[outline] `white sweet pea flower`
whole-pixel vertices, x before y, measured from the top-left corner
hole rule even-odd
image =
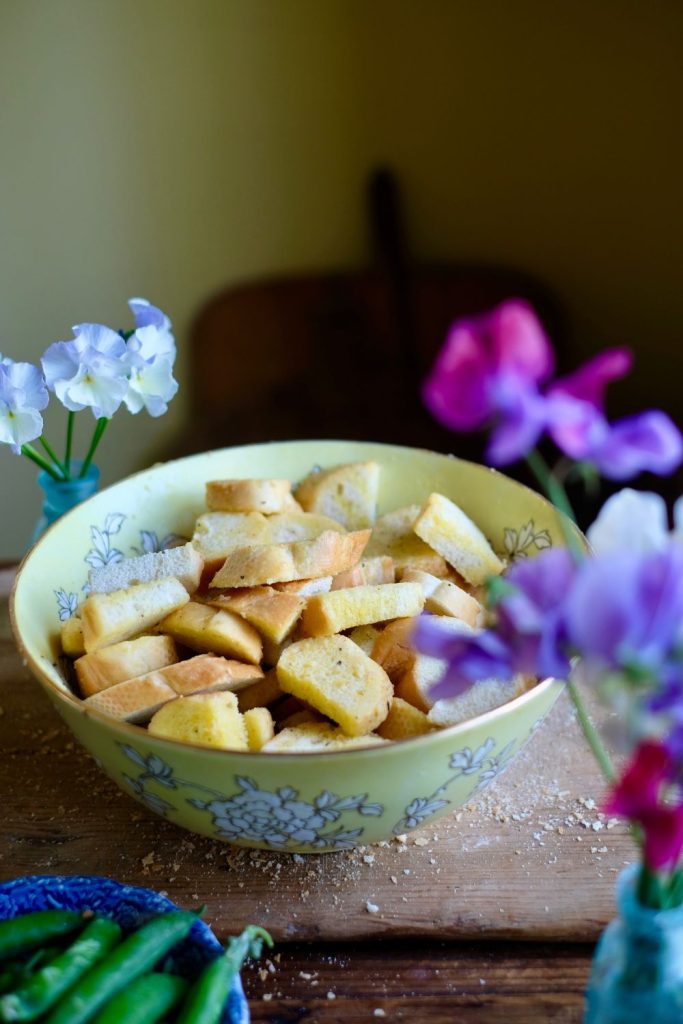
[[[152,325],[137,329],[127,342],[128,387],[124,400],[126,406],[131,413],[136,414],[144,408],[154,418],[166,413],[168,403],[178,391],[178,384],[173,375],[173,358],[165,349],[165,340]]]
[[[143,298],[132,298],[127,302],[135,318],[136,333],[139,337],[144,330],[147,346],[154,342],[156,354],[169,356],[173,362],[176,355],[176,349],[175,340],[171,330],[171,322],[168,316],[161,310]]]
[[[606,501],[597,518],[587,531],[587,537],[596,554],[603,555],[617,550],[646,551],[662,549],[670,540],[666,503],[660,495],[652,492],[642,492],[629,488],[624,488]],[[677,524],[675,529],[683,540],[683,498],[676,503]]]
[[[128,391],[126,343],[119,334],[106,326],[97,324],[82,324],[74,327],[74,340],[67,342],[56,342],[48,348],[43,357],[42,362],[48,387],[53,390],[62,404],[70,411],[78,411],[85,408],[91,408],[95,417],[112,418]]]
[[[47,406],[49,399],[44,377],[38,368],[30,363],[13,361],[0,355],[0,443],[9,444],[16,454],[20,454],[22,445],[27,443],[42,435],[43,419],[39,412]]]

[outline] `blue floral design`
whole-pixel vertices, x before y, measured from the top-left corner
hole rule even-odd
[[[145,530],[140,530],[140,547],[132,547],[135,554],[140,555],[167,550],[186,542],[186,538],[174,533],[170,533],[160,539],[155,531]]]
[[[54,591],[58,606],[59,614],[59,619],[63,622],[73,617],[76,613],[78,605],[78,597],[77,593],[71,592],[67,593],[64,589],[60,588]]]
[[[120,562],[124,559],[123,552],[111,546],[111,537],[119,533],[127,516],[120,513],[110,513],[105,520],[104,527],[100,529],[94,525],[90,527],[91,538],[93,546],[85,557],[86,563],[95,569]]]
[[[175,779],[172,768],[155,755],[145,756],[130,746],[121,744],[121,751],[142,770],[136,779],[124,774],[123,778],[135,796],[153,810],[164,816],[175,807],[148,789],[148,783],[153,782],[170,789],[194,789],[208,794],[209,799],[187,798],[190,805],[211,815],[216,835],[232,842],[248,840],[262,842],[276,849],[282,850],[304,843],[317,849],[338,850],[352,849],[362,837],[363,828],[348,829],[341,825],[328,831],[328,825],[337,823],[344,812],[354,811],[362,816],[380,816],[384,810],[383,805],[367,802],[367,795],[340,797],[328,791],[322,792],[310,803],[300,799],[298,791],[291,787],[283,787],[274,792],[261,790],[256,782],[248,777],[236,776],[235,783],[239,791],[228,796],[189,780]]]
[[[511,559],[527,557],[532,548],[540,551],[552,547],[552,541],[548,529],[537,530],[532,519],[518,530],[508,527],[504,529],[504,546],[507,556]]]
[[[514,739],[504,746],[497,756],[493,756],[496,741],[489,736],[481,746],[473,750],[469,747],[465,747],[452,754],[449,759],[449,768],[455,772],[429,796],[415,798],[406,806],[404,817],[399,820],[393,829],[394,834],[399,835],[407,829],[416,828],[434,814],[448,805],[451,801],[441,798],[449,786],[458,779],[467,776],[479,775],[478,780],[468,797],[470,798],[482,790],[502,772],[511,758],[516,743]]]

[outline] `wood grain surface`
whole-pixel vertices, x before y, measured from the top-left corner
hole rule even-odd
[[[593,941],[612,915],[614,877],[632,854],[625,828],[599,814],[600,783],[564,697],[514,765],[471,806],[389,845],[306,858],[238,849],[185,832],[147,812],[110,782],[76,743],[18,657],[9,630],[6,602],[0,600],[0,793],[3,811],[0,823],[0,879],[34,873],[101,874],[164,891],[182,906],[208,904],[207,918],[221,938],[251,921],[268,927],[278,941],[280,961],[247,973],[255,1021],[369,1021],[380,1018],[421,1021],[580,1021],[581,993],[587,975],[589,948],[566,944]]]

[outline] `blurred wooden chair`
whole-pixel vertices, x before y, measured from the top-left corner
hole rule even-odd
[[[372,175],[368,191],[370,220],[375,252],[370,268],[353,272],[326,272],[256,281],[227,288],[208,301],[200,311],[191,333],[191,424],[179,447],[184,453],[222,446],[281,439],[321,437],[376,440],[429,447],[476,459],[481,453],[480,438],[456,438],[433,422],[419,402],[419,387],[453,319],[487,309],[511,295],[529,299],[540,314],[557,346],[564,337],[564,319],[557,302],[544,284],[514,269],[463,264],[420,265],[411,260],[402,233],[397,187],[391,174],[383,170]]]

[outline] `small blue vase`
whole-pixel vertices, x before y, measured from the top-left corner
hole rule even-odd
[[[55,480],[47,471],[41,471],[38,475],[38,482],[44,493],[44,497],[42,514],[36,525],[31,538],[31,546],[41,537],[45,530],[66,512],[92,495],[97,491],[100,474],[99,468],[91,463],[83,478],[78,477],[82,462],[73,460],[70,469],[73,479],[66,481]]]
[[[617,882],[616,895],[619,916],[609,924],[598,943],[594,956],[587,994],[585,1024],[644,1024],[647,1020],[657,1024],[680,1024],[683,1020],[683,906],[657,911],[643,906],[637,898],[638,865],[631,865],[621,873]]]

